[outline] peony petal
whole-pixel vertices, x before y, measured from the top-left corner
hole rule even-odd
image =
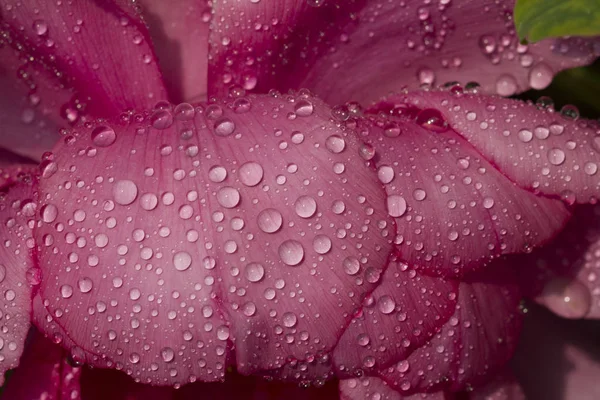
[[[32,237],[33,219],[37,210],[35,187],[37,183],[37,177],[31,174],[31,170],[27,167],[10,167],[0,169],[0,221],[2,221],[2,244],[0,251],[0,310],[0,386],[4,380],[4,373],[8,370],[17,366],[23,349],[26,336],[30,326],[32,285],[36,283],[39,272],[35,267],[32,255],[35,245]]]
[[[347,124],[357,124],[365,139],[372,147],[363,147],[363,154],[372,159],[378,171],[379,179],[386,187],[388,211],[396,218],[397,230],[396,244],[402,260],[417,268],[425,268],[429,273],[459,276],[490,262],[500,255],[523,252],[545,243],[563,227],[570,215],[561,201],[537,196],[516,186],[492,164],[482,157],[478,150],[460,136],[462,132],[449,129],[436,109],[407,107],[402,97],[391,97],[388,103],[381,103],[369,111],[370,120],[369,124],[349,118]]]
[[[562,115],[551,109],[540,109],[531,104],[509,99],[495,98],[466,94],[457,96],[447,92],[415,93],[408,96],[405,100],[421,108],[437,108],[449,125],[458,132],[513,181],[522,187],[547,196],[561,197],[570,204],[579,203],[596,202],[600,188],[600,176],[597,172],[600,159],[600,126],[596,122],[582,119],[576,120],[566,114]]]
[[[521,384],[528,399],[561,400],[594,400],[600,398],[600,388],[597,383],[600,375],[600,364],[597,356],[600,350],[598,343],[598,321],[570,321],[559,318],[536,306],[531,306],[527,314],[522,335],[512,365],[516,376]]]
[[[160,385],[222,379],[228,363],[228,349],[234,349],[238,369],[243,373],[280,368],[290,363],[327,364],[330,352],[364,298],[377,284],[368,278],[382,273],[392,247],[383,190],[358,154],[358,141],[351,130],[341,128],[329,119],[330,108],[303,93],[281,99],[259,96],[194,108],[188,104],[156,111],[150,117],[134,116],[135,123],[111,122],[80,128],[56,148],[54,165],[40,182],[43,200],[40,227],[36,231],[41,266],[44,272],[36,318],[48,335],[68,333],[63,343],[78,361],[126,370],[138,381]],[[329,375],[315,377],[299,367],[290,380],[323,379]]]
[[[0,98],[0,146],[22,156],[35,160],[40,160],[44,152],[51,150],[59,138],[58,128],[48,115],[54,112],[54,108],[49,107],[45,104],[36,103],[38,98],[34,96],[28,98],[20,93],[19,82],[6,75],[0,64],[0,90],[2,94]],[[23,159],[15,161],[23,164]]]
[[[20,81],[20,90],[41,109],[52,109],[55,122],[76,122],[83,113],[97,116],[114,116],[126,109],[148,108],[159,100],[166,99],[166,94],[145,26],[112,1],[97,2],[93,1],[52,3],[42,0],[15,1],[4,2],[0,22],[2,37],[0,43],[1,65],[6,71],[6,75]]]
[[[165,81],[171,101],[177,102],[194,100],[198,101],[206,99],[207,85],[209,23],[211,16],[211,9],[207,1],[190,0],[180,1],[173,3],[160,0],[141,0],[142,14],[149,27],[150,34]]]
[[[363,378],[353,378],[340,381],[339,387],[340,393],[340,400],[362,400],[367,399],[390,400],[453,400],[454,396],[442,392],[426,393],[420,393],[408,396],[404,396],[390,386],[382,379],[375,377],[365,377]]]
[[[380,377],[402,393],[412,393],[421,391],[446,390],[456,391],[485,382],[487,378],[498,372],[511,357],[516,345],[521,320],[518,308],[520,297],[518,288],[511,277],[510,270],[507,265],[497,264],[493,270],[489,268],[481,275],[460,283],[458,302],[455,313],[436,336],[426,345],[416,350],[405,360],[401,360],[394,366],[380,371]]]
[[[523,290],[531,297],[550,308],[554,313],[566,318],[600,318],[600,248],[600,205],[587,205],[576,207],[573,217],[562,232],[548,245],[530,254],[517,257],[514,261],[524,267],[519,270],[519,276]]]
[[[401,262],[392,261],[381,278],[381,283],[370,296],[365,299],[361,312],[352,321],[344,333],[334,352],[334,361],[338,367],[344,366],[365,371],[384,368],[402,359],[406,359],[409,354],[432,338],[454,313],[457,298],[458,282],[420,275]],[[353,373],[352,368],[348,372]]]
[[[2,393],[1,399],[20,400],[44,399],[51,400],[80,400],[79,378],[82,370],[77,367],[73,367],[68,363],[66,351],[52,343],[37,331],[32,331],[31,338],[24,352],[19,366],[8,381]]]
[[[488,0],[476,2],[461,0],[428,3],[418,2],[399,3],[382,0],[347,1],[343,0],[284,0],[276,4],[266,1],[227,0],[215,3],[210,38],[209,95],[225,94],[232,84],[263,92],[274,88],[282,91],[302,87],[308,88],[333,105],[353,100],[367,103],[407,86],[413,90],[423,84],[443,84],[449,81],[478,82],[487,93],[511,95],[531,87],[539,89],[546,87],[558,70],[591,62],[600,52],[598,38],[575,38],[543,41],[528,46],[519,44],[512,20],[513,0]]]

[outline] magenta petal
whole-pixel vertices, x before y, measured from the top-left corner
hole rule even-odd
[[[339,387],[340,393],[340,400],[362,400],[366,399],[389,400],[450,400],[454,398],[452,395],[441,392],[427,393],[421,393],[405,396],[401,395],[398,391],[391,387],[382,379],[375,377],[365,377],[363,378],[353,378],[340,381]]]
[[[383,0],[287,0],[277,2],[234,0],[215,4],[210,36],[209,95],[224,94],[232,84],[264,92],[273,88],[283,91],[301,87],[307,87],[332,104],[355,100],[367,103],[407,86],[413,90],[423,84],[443,84],[450,81],[478,82],[486,92],[508,95],[533,87],[539,89],[548,85],[555,73],[562,69],[591,62],[598,53],[597,38],[547,40],[527,46],[519,44],[512,20],[513,0],[488,0],[482,1],[456,0],[440,3],[409,2],[405,5]]]
[[[426,345],[416,350],[406,359],[387,369],[380,371],[380,377],[402,393],[410,393],[445,389],[456,391],[485,382],[487,378],[498,372],[511,357],[517,342],[521,319],[518,307],[520,299],[518,287],[510,277],[510,268],[504,264],[498,264],[494,270],[488,270],[477,279],[464,281],[460,283],[458,301],[455,313],[444,326],[442,330]]]
[[[2,221],[2,245],[0,249],[0,302],[0,385],[4,380],[4,372],[18,365],[30,324],[32,285],[39,274],[34,266],[32,254],[35,246],[32,234],[37,207],[35,200],[36,195],[35,190],[37,179],[28,168],[13,167],[0,170],[0,221]]]
[[[391,97],[388,103],[381,103],[370,111],[370,124],[358,120],[358,128],[366,142],[373,147],[363,147],[363,154],[375,164],[380,181],[386,186],[388,211],[396,218],[397,234],[395,241],[401,258],[410,265],[435,274],[460,276],[489,262],[501,255],[524,252],[549,240],[564,226],[570,214],[561,201],[537,196],[517,186],[480,154],[479,150],[461,137],[462,131],[448,128],[436,109],[408,108],[401,97]],[[431,119],[440,125],[425,123]],[[347,124],[357,124],[351,118]]]
[[[523,332],[512,365],[516,376],[523,388],[528,399],[561,400],[595,400],[600,398],[600,387],[597,380],[600,375],[600,363],[597,358],[600,351],[598,344],[598,325],[596,321],[569,321],[557,317],[539,307],[533,306],[529,310],[525,320]]]
[[[559,315],[566,318],[600,318],[600,205],[587,205],[576,207],[572,218],[562,232],[548,245],[528,255],[520,256],[514,260],[523,267],[519,269],[519,275],[523,288],[527,294]]]
[[[352,320],[339,342],[334,353],[334,360],[339,370],[342,365],[352,373],[352,369],[360,369],[364,371],[385,368],[393,362],[404,359],[413,351],[427,342],[448,320],[454,312],[458,295],[458,282],[420,275],[401,262],[392,261],[381,278],[381,283],[365,301],[359,315]]]
[[[449,125],[472,144],[478,151],[495,165],[514,182],[523,188],[549,196],[556,197],[560,196],[569,203],[579,203],[596,202],[600,189],[600,181],[597,173],[600,160],[600,141],[598,137],[599,126],[597,122],[581,119],[577,120],[563,116],[551,109],[540,109],[531,104],[509,99],[487,97],[468,94],[456,96],[448,92],[415,93],[407,96],[404,100],[420,108],[434,108],[439,110]]]
[[[377,286],[373,276],[379,276],[387,265],[393,227],[385,209],[384,193],[373,172],[360,158],[355,134],[331,121],[329,107],[303,93],[283,99],[259,96],[195,108],[183,103],[172,112],[164,109],[130,124],[116,122],[81,128],[56,148],[54,166],[41,182],[43,205],[42,221],[36,233],[40,241],[39,258],[44,272],[40,292],[42,306],[48,313],[39,324],[50,335],[63,328],[69,339],[63,343],[79,361],[126,370],[134,379],[159,385],[223,379],[230,350],[234,350],[238,369],[244,374],[259,370],[273,370],[288,364],[308,363],[326,367],[325,378],[332,372],[328,356],[365,296]],[[302,368],[289,379],[303,380]],[[48,317],[56,326],[48,331]]]
[[[30,400],[34,399],[45,400],[79,400],[81,394],[79,384],[81,369],[70,365],[67,361],[67,352],[43,337],[39,332],[34,331],[27,347],[24,352],[19,366],[9,380],[2,393],[2,399],[19,400]]]
[[[88,113],[97,116],[111,116],[130,108],[137,109],[151,107],[156,101],[165,99],[166,95],[158,67],[155,61],[150,41],[143,23],[122,9],[113,1],[90,1],[53,3],[42,0],[27,0],[16,2],[10,1],[3,4],[0,29],[3,35],[0,50],[1,67],[7,70],[7,75],[20,80],[22,93],[34,98],[38,108],[52,108],[55,120],[74,122],[83,114]]]
[[[142,6],[142,14],[149,27],[151,37],[170,97],[171,101],[176,102],[193,99],[197,101],[206,99],[207,89],[208,49],[208,33],[211,10],[206,1],[192,0],[180,0],[174,3],[162,0],[143,0],[139,2]]]

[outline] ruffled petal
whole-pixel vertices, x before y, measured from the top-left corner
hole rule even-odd
[[[53,3],[41,0],[4,1],[1,17],[0,64],[8,76],[20,82],[20,90],[37,109],[50,110],[55,121],[73,123],[85,114],[104,117],[116,115],[126,109],[148,108],[158,101],[166,99],[166,94],[147,32],[141,21],[112,1],[97,2],[93,1]]]
[[[150,34],[169,94],[171,102],[194,101],[206,100],[207,84],[209,23],[211,16],[211,9],[207,1],[192,0],[178,1],[174,3],[161,0],[140,0],[142,14],[149,27]]]
[[[499,264],[492,269],[488,268],[484,275],[460,282],[458,302],[455,313],[436,336],[426,345],[416,350],[406,360],[402,360],[392,367],[380,371],[379,376],[401,393],[411,393],[424,391],[445,390],[457,391],[469,386],[481,384],[503,368],[510,359],[516,346],[521,323],[521,316],[519,311],[520,293],[507,265]]]
[[[569,321],[557,317],[539,307],[531,306],[526,317],[523,331],[518,348],[512,363],[513,369],[528,399],[563,400],[594,400],[600,398],[600,388],[597,383],[600,375],[600,363],[597,356],[600,351],[598,344],[598,321]]]
[[[600,127],[597,122],[583,119],[575,119],[573,115],[556,113],[553,109],[540,109],[532,104],[509,99],[463,94],[454,95],[449,92],[414,92],[406,97],[405,101],[421,108],[434,108],[439,110],[448,124],[475,147],[485,157],[500,169],[504,174],[521,187],[548,196],[556,197],[560,196],[570,204],[596,202],[600,191],[600,176],[597,172],[600,161]]]
[[[33,330],[29,341],[19,366],[8,381],[0,398],[10,400],[81,400],[80,380],[81,368],[71,366],[68,361],[68,356],[67,352],[44,337],[38,332]]]
[[[531,87],[539,89],[546,87],[555,73],[562,69],[591,62],[600,51],[597,38],[547,40],[527,46],[519,44],[512,19],[513,0],[490,0],[475,2],[464,0],[425,3],[417,2],[398,3],[382,0],[287,0],[278,2],[230,0],[215,3],[210,38],[209,95],[223,94],[233,85],[264,92],[274,88],[282,91],[302,87],[308,88],[333,105],[353,100],[367,103],[406,86],[413,89],[423,84],[443,84],[449,81],[478,82],[485,92],[511,95]]]
[[[25,339],[30,326],[32,286],[39,283],[39,270],[35,267],[32,254],[35,247],[32,235],[32,231],[37,208],[35,187],[38,178],[30,172],[29,167],[9,167],[0,169],[0,217],[2,233],[2,245],[0,249],[0,302],[0,384],[4,383],[4,373],[8,370],[17,366],[24,347]]]
[[[454,312],[458,295],[458,282],[435,277],[422,276],[403,262],[392,261],[381,278],[381,284],[364,300],[362,308],[346,329],[334,352],[334,361],[339,370],[347,370],[348,374],[358,369],[366,371],[384,368],[402,359],[406,359],[409,354],[432,338],[448,320]]]
[[[522,287],[525,293],[550,309],[556,314],[566,318],[600,318],[600,205],[577,206],[572,218],[562,232],[548,245],[530,254],[517,257],[514,262],[520,264],[519,273]]]
[[[274,370],[290,364],[326,366],[324,373],[315,377],[299,366],[287,379],[326,379],[331,373],[330,352],[366,295],[378,285],[372,277],[382,275],[392,248],[393,224],[385,211],[384,193],[373,171],[360,159],[356,134],[330,120],[331,109],[304,93],[280,99],[266,96],[251,97],[194,108],[187,103],[146,116],[134,116],[130,122],[105,122],[76,130],[57,148],[41,184],[41,225],[36,231],[43,277],[35,320],[48,335],[66,335],[62,342],[79,362],[122,369],[141,382],[160,385],[223,379],[230,349],[241,373]]]
[[[460,276],[488,263],[501,255],[528,251],[547,242],[564,226],[570,215],[562,201],[538,196],[515,185],[496,166],[481,155],[479,148],[466,141],[460,127],[450,127],[436,108],[414,107],[406,102],[419,94],[413,94],[406,97],[395,96],[369,110],[369,120],[349,118],[346,123],[357,127],[367,144],[361,153],[376,166],[379,179],[386,187],[388,212],[396,219],[397,233],[395,241],[401,258],[410,265],[434,274]]]

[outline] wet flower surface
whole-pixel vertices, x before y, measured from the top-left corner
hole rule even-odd
[[[600,47],[597,37],[554,39],[528,45],[518,43],[512,22],[512,1],[247,0],[183,1],[0,1],[0,82],[4,91],[0,111],[2,247],[0,251],[0,371],[15,369],[1,396],[8,399],[186,399],[190,398],[503,399],[542,398],[526,371],[527,340],[549,320],[537,306],[527,307],[522,299],[529,296],[565,318],[596,318],[599,294],[595,283],[600,149],[598,122],[579,118],[575,107],[561,110],[499,97],[548,86],[558,70],[592,62]],[[576,382],[587,382],[580,373],[566,383],[563,399],[577,394]],[[598,366],[580,358],[573,363],[587,374]],[[567,332],[555,340],[576,340]]]

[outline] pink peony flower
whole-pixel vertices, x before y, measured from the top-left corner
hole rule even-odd
[[[1,399],[195,399],[199,398],[290,399],[500,399],[597,398],[593,383],[598,364],[582,347],[588,327],[565,326],[538,306],[525,306],[523,297],[533,298],[564,318],[597,318],[600,305],[597,283],[600,127],[567,108],[563,112],[503,98],[529,88],[544,89],[558,70],[591,62],[600,50],[598,38],[566,38],[519,45],[512,22],[513,1],[253,0],[178,1],[64,0],[2,0],[0,14],[0,145],[2,149],[0,215],[3,243],[0,252],[0,373],[16,368],[5,387]],[[560,326],[550,338],[543,337],[549,324]],[[555,386],[538,382],[544,371]]]

